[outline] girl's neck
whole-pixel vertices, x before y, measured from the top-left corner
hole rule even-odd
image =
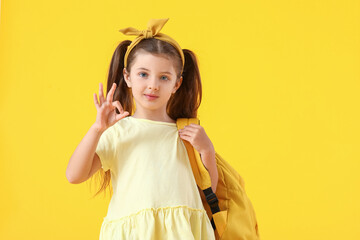
[[[166,114],[162,116],[163,115],[147,114],[142,114],[136,111],[135,111],[132,117],[136,118],[145,119],[156,121],[167,122],[172,123],[176,123],[176,121],[172,119]]]

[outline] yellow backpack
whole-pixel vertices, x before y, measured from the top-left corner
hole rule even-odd
[[[215,153],[218,172],[219,177],[216,192],[214,194],[211,187],[211,181],[210,176],[203,164],[199,154],[188,141],[183,140],[185,147],[186,147],[192,169],[198,188],[204,193],[206,200],[202,199],[203,204],[208,216],[211,221],[214,231],[216,239],[227,240],[260,240],[258,224],[253,206],[245,191],[244,181],[237,171],[230,166],[218,153]],[[192,123],[197,124],[201,124],[198,118],[177,118],[177,128],[181,129]]]

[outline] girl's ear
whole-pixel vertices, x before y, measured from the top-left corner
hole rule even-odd
[[[179,80],[175,83],[174,89],[172,93],[174,94],[181,85],[182,83],[182,79],[183,81],[182,75]]]
[[[130,75],[126,70],[126,68],[123,68],[123,73],[124,79],[128,87],[131,88],[131,84]]]

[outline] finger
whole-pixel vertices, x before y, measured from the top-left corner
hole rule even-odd
[[[192,137],[194,136],[194,133],[189,131],[179,131],[179,135],[181,136],[185,136]]]
[[[122,114],[118,114],[116,115],[116,119],[117,121],[129,115],[129,112],[128,111],[124,111]]]
[[[116,83],[113,83],[111,88],[108,93],[106,98],[107,102],[111,103],[113,98],[114,93],[116,88]]]
[[[186,127],[184,128],[179,130],[180,133],[195,133],[199,130],[198,129],[190,127]]]
[[[100,105],[101,107],[104,101],[105,101],[103,91],[103,87],[102,83],[99,83],[99,95]]]
[[[96,109],[98,109],[100,107],[98,101],[96,93],[94,93],[93,96],[94,97],[94,101]]]
[[[184,126],[184,128],[180,130],[187,130],[185,129],[190,130],[188,129],[193,130],[197,130],[201,128],[199,128],[200,126],[195,124],[192,124]]]
[[[184,135],[180,135],[180,138],[189,142],[190,144],[191,142],[191,138],[188,136]]]
[[[116,101],[111,104],[116,107],[118,109],[120,114],[122,114],[124,111],[119,101]]]

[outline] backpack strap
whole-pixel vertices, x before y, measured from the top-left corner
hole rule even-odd
[[[215,193],[212,191],[210,174],[209,173],[203,164],[200,154],[193,147],[188,141],[184,140],[183,141],[187,151],[194,176],[197,184],[201,190],[202,190],[211,209],[212,215],[220,211],[218,204],[218,199]],[[178,130],[183,128],[187,125],[192,123],[196,124],[200,124],[200,120],[197,118],[178,118],[176,123]],[[214,231],[216,228],[213,218],[212,217],[211,221]]]

